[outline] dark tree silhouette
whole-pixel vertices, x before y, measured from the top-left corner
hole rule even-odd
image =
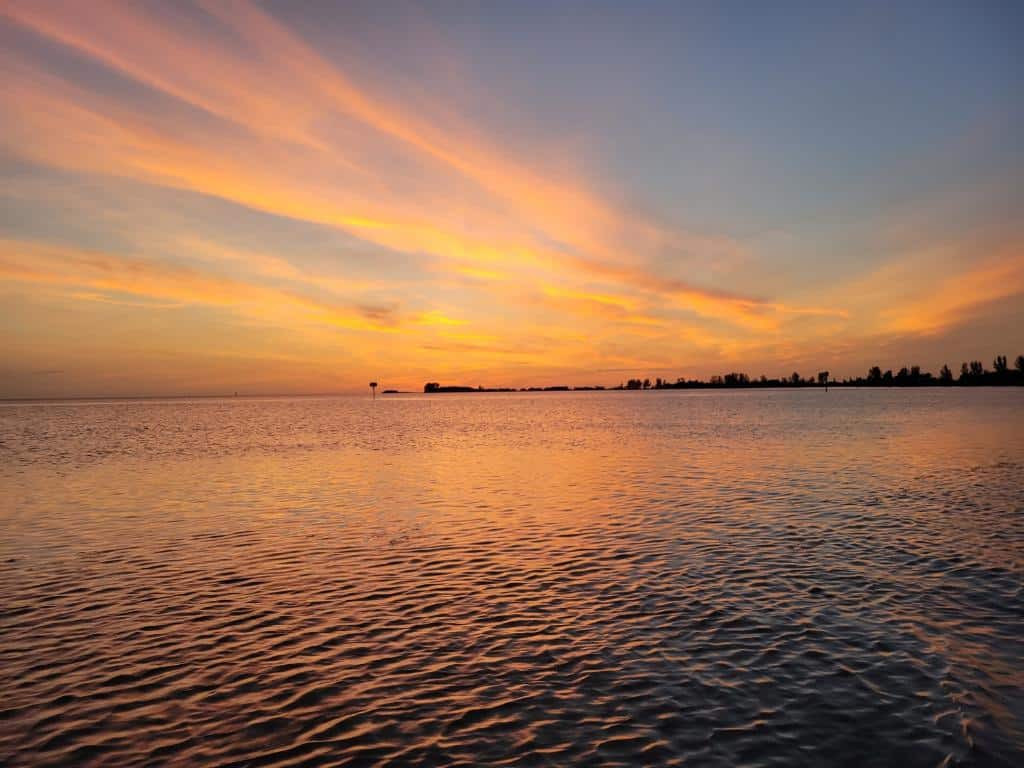
[[[754,380],[744,372],[733,371],[722,375],[714,375],[705,380],[678,377],[674,381],[657,376],[653,381],[649,378],[632,378],[613,388],[618,390],[675,389],[790,387],[804,387],[818,385],[843,387],[884,386],[918,387],[935,386],[1024,386],[1024,355],[1018,355],[1014,361],[1014,369],[1010,368],[1007,356],[997,355],[993,363],[995,371],[988,371],[979,359],[962,363],[958,378],[945,363],[937,376],[922,370],[919,365],[904,366],[894,375],[891,369],[883,371],[879,366],[872,366],[865,377],[847,378],[841,381],[830,380],[831,372],[821,371],[814,377],[802,378],[796,370],[789,376],[769,379],[764,374]],[[435,381],[424,384],[424,392],[496,392],[517,391],[512,389],[457,386],[442,386]],[[575,387],[563,386],[526,387],[518,391],[598,390],[605,389],[599,386]]]

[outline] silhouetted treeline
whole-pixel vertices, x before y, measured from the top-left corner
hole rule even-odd
[[[758,378],[752,378],[748,374],[740,372],[731,372],[726,374],[713,376],[708,380],[677,378],[674,382],[667,379],[656,378],[652,386],[646,379],[644,388],[663,389],[737,388],[798,387],[818,386],[825,382],[815,378],[803,378],[799,373],[795,372],[789,377],[781,378],[772,378],[762,375]],[[627,384],[616,389],[632,389],[641,387],[633,387]],[[830,386],[837,382],[829,381]]]
[[[493,388],[461,386],[442,386],[436,382],[429,382],[424,385],[424,393],[478,392],[500,392],[571,391],[584,391],[603,390],[604,386],[593,386],[571,387],[565,385],[540,387],[517,388]]]
[[[442,386],[436,382],[429,382],[424,385],[424,393],[442,393],[465,392],[510,392],[517,391],[513,388],[485,388],[481,386],[476,387],[464,386]]]
[[[992,370],[987,369],[981,361],[963,362],[957,375],[947,365],[943,365],[938,375],[922,371],[918,365],[902,368],[894,374],[891,369],[883,372],[879,366],[871,367],[866,376],[840,380],[830,379],[830,371],[822,371],[813,376],[804,377],[798,372],[779,378],[768,378],[765,374],[755,379],[740,371],[713,376],[708,380],[678,378],[674,381],[660,378],[632,378],[612,388],[616,390],[740,388],[814,387],[937,386],[1024,386],[1024,355],[1018,355],[1011,367],[1006,356],[997,356],[992,363]],[[517,388],[492,388],[461,386],[442,386],[435,381],[424,384],[424,393],[474,392],[601,391],[604,386],[554,386]]]
[[[802,377],[797,371],[785,378],[769,378],[763,375],[755,379],[744,373],[735,372],[713,377],[708,381],[680,378],[673,382],[657,378],[652,386],[649,380],[631,379],[616,389],[669,389],[702,388],[781,387],[838,386],[870,387],[875,386],[1024,386],[1024,355],[1018,355],[1011,369],[1006,356],[996,356],[991,370],[986,369],[983,363],[977,360],[962,363],[959,374],[955,375],[948,365],[944,365],[937,376],[929,372],[922,372],[919,366],[904,367],[894,374],[891,369],[883,372],[877,365],[870,368],[866,376],[836,380],[830,379],[828,371],[819,372],[815,377]]]

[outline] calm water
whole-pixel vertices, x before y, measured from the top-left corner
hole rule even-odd
[[[1000,390],[685,392],[470,395],[0,405],[0,764],[471,765],[1023,765],[1024,759],[1024,391]]]

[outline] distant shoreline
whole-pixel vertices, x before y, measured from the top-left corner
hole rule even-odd
[[[816,383],[802,383],[797,385],[780,383],[772,384],[728,385],[705,384],[694,386],[667,386],[642,388],[616,387],[554,387],[498,388],[446,387],[438,390],[426,391],[407,390],[401,391],[393,390],[382,393],[389,395],[456,394],[538,393],[551,392],[634,392],[679,390],[688,391],[711,390],[754,390],[777,389],[785,390],[804,389],[918,389],[962,389],[966,388],[983,389],[1017,387],[1024,386],[1022,382],[972,384],[901,384],[878,385],[838,382],[829,382],[827,386]]]
[[[660,378],[632,378],[613,387],[597,386],[571,386],[565,385],[536,387],[472,387],[461,385],[442,385],[438,382],[427,382],[422,389],[424,394],[484,392],[589,391],[655,390],[672,389],[698,390],[736,389],[851,388],[878,388],[987,387],[1024,386],[1024,354],[1017,357],[1011,369],[1006,356],[997,356],[993,362],[993,370],[987,370],[980,361],[963,362],[957,378],[947,364],[943,366],[938,376],[922,371],[919,366],[903,367],[895,375],[891,369],[883,372],[879,366],[870,367],[867,376],[840,380],[832,379],[829,371],[822,371],[811,377],[803,377],[797,371],[785,378],[752,377],[745,373],[735,372],[713,376],[708,380],[678,378],[674,381]],[[386,390],[385,394],[398,394],[393,390]]]
[[[315,399],[320,398],[363,397],[360,393],[350,392],[331,393],[267,393],[238,395],[224,394],[129,396],[120,395],[13,398],[0,398],[0,405],[25,405],[55,403],[150,402],[159,401],[210,400],[248,400],[298,398]],[[801,386],[781,385],[680,387],[668,387],[633,390],[618,387],[608,388],[519,388],[484,389],[470,388],[463,390],[426,393],[416,390],[391,390],[381,393],[391,396],[400,395],[447,394],[498,394],[597,392],[619,392],[680,390],[684,391],[721,390],[738,391],[763,390],[826,389],[819,384]],[[830,383],[828,388],[849,389],[963,389],[967,388],[982,389],[1004,388],[1023,385],[1019,384],[941,385],[903,385],[877,386],[836,383]]]
[[[744,373],[732,372],[705,380],[678,378],[674,381],[660,378],[630,379],[615,386],[587,385],[573,386],[567,385],[516,387],[475,387],[427,382],[422,391],[385,389],[382,395],[415,394],[638,391],[657,390],[726,390],[828,388],[883,389],[904,388],[979,388],[1024,386],[1024,354],[1015,359],[1012,369],[1006,356],[997,356],[993,361],[993,370],[989,370],[978,360],[963,363],[956,378],[948,366],[944,365],[938,376],[920,370],[919,366],[903,367],[895,374],[890,370],[882,371],[877,365],[870,368],[867,376],[837,380],[830,378],[830,371],[821,371],[814,377],[803,377],[797,372],[786,378],[751,377]],[[355,395],[355,392],[289,393],[241,393],[237,392],[216,394],[130,395],[101,395],[0,398],[0,404],[24,404],[58,402],[99,402],[120,401],[135,402],[198,399],[323,398]],[[378,382],[372,382],[371,388],[375,390]]]

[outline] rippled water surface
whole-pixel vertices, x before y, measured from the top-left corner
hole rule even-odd
[[[1024,765],[1024,390],[960,390],[569,393],[51,403],[0,406],[0,765],[238,765]]]

